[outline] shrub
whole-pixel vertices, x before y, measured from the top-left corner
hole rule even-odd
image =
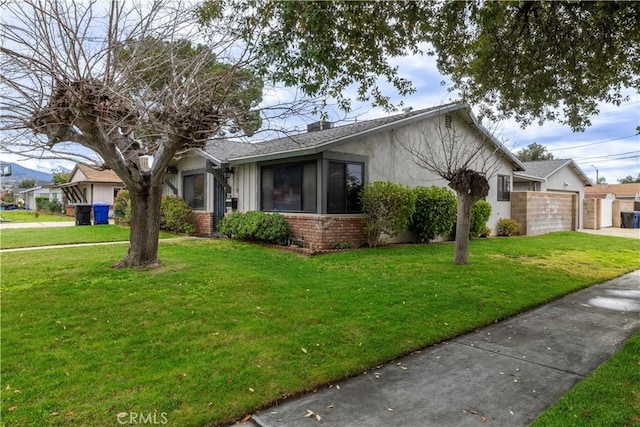
[[[362,205],[364,213],[368,215],[364,228],[366,234],[369,247],[377,246],[379,242],[381,234],[384,233],[393,238],[407,229],[412,215],[415,209],[415,205],[416,195],[411,189],[400,184],[391,182],[383,182],[379,181],[370,183],[364,186],[361,196]]]
[[[126,225],[130,224],[131,209],[130,196],[129,191],[123,189],[118,192],[114,200],[114,212],[115,224]]]
[[[491,214],[492,207],[486,200],[480,200],[476,202],[471,211],[470,226],[470,237],[479,237],[487,227],[487,223]]]
[[[36,211],[41,211],[47,213],[60,213],[62,210],[62,203],[58,200],[51,200],[47,197],[35,197],[36,207]]]
[[[509,218],[500,218],[498,222],[498,236],[510,236],[519,234],[520,224],[516,221]]]
[[[281,243],[287,240],[291,234],[290,228],[283,215],[276,213],[270,213],[253,211],[242,213],[235,212],[225,216],[218,224],[218,231],[230,237],[241,240],[250,241],[258,241],[270,243]]]
[[[457,199],[454,193],[450,190],[443,187],[432,186],[430,187],[417,187],[413,190],[416,196],[415,211],[411,218],[409,229],[417,235],[420,240],[428,242],[439,236],[445,235],[451,232],[456,220]]]
[[[192,223],[193,217],[193,213],[191,207],[180,197],[176,195],[171,196],[163,196],[161,204],[160,228],[167,231],[181,233],[192,234],[195,232],[195,228]]]

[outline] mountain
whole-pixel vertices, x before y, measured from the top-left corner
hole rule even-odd
[[[23,180],[28,179],[34,179],[40,183],[43,182],[52,182],[53,177],[51,173],[47,173],[31,169],[26,168],[16,163],[6,162],[2,163],[11,165],[12,170],[12,174],[10,176],[2,177],[3,184],[12,182],[16,184]]]

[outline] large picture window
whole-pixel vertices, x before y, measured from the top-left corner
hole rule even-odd
[[[266,166],[261,167],[261,210],[266,211],[297,212],[317,212],[317,171],[316,162]]]
[[[498,194],[497,201],[510,201],[511,184],[510,183],[510,176],[506,175],[498,175]]]
[[[364,183],[364,165],[361,163],[338,162],[330,161],[328,167],[327,212],[331,214],[344,213],[361,213],[362,209],[360,201],[360,192]]]
[[[183,177],[183,198],[192,209],[205,209],[205,177],[204,172],[200,174],[188,175]]]

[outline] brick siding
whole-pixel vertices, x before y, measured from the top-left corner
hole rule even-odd
[[[199,236],[212,236],[215,232],[213,224],[214,218],[214,213],[205,211],[193,211],[193,223],[192,223],[195,228],[195,234]]]
[[[293,233],[294,237],[304,242],[304,247],[313,250],[318,250],[333,249],[337,243],[349,243],[355,248],[362,246],[366,240],[363,228],[365,219],[365,215],[323,215],[301,214],[283,214]]]

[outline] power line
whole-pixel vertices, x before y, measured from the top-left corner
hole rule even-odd
[[[574,158],[574,160],[578,160],[584,161],[592,159],[602,159],[611,157],[615,157],[619,156],[632,154],[635,155],[640,155],[640,152],[637,150],[632,151],[606,155],[595,156],[589,157],[578,157]]]
[[[606,140],[593,142],[591,143],[574,146],[567,147],[561,148],[553,148],[552,151],[559,151],[578,148],[601,144],[614,141],[625,139],[638,136],[640,135],[636,134],[632,134],[634,135],[630,135],[622,137]]]

